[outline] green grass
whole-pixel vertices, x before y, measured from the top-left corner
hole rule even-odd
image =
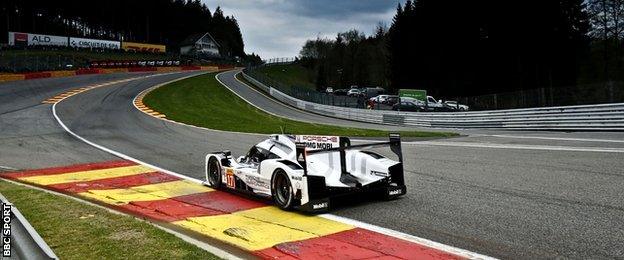
[[[273,65],[261,67],[255,70],[255,72],[262,74],[276,81],[284,84],[287,86],[296,86],[303,87],[315,90],[316,88],[314,81],[314,76],[309,70],[298,64],[287,64],[285,65]]]
[[[42,237],[60,259],[206,259],[218,259],[217,257],[160,229],[131,217],[111,213],[104,209],[92,206],[64,197],[51,194],[2,181],[0,181],[0,190],[5,197],[15,205]]]
[[[280,132],[280,126],[284,127],[288,133],[297,134],[308,134],[354,136],[377,137],[387,136],[388,132],[384,131],[342,127],[319,124],[315,124],[296,121],[270,115],[254,107],[238,97],[215,80],[215,73],[210,73],[175,82],[152,91],[143,100],[147,106],[166,115],[168,119],[193,125],[219,130],[253,133],[273,134]],[[409,137],[448,137],[457,135],[453,133],[437,132],[408,131],[410,132],[401,132],[402,136]]]

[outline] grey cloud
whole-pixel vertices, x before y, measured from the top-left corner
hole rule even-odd
[[[370,34],[378,22],[390,23],[398,1],[374,0],[320,0],[316,1],[300,0],[202,0],[213,11],[219,4],[226,15],[234,15],[237,19],[241,28],[245,42],[245,50],[249,53],[254,52],[259,54],[264,58],[296,56],[306,40],[316,38],[317,36],[334,38],[336,33],[352,29],[356,29]]]

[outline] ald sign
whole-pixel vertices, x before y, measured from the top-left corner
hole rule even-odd
[[[9,32],[9,45],[13,46],[17,44],[26,44],[29,46],[68,46],[68,38],[59,36],[48,35],[25,33],[13,32]]]

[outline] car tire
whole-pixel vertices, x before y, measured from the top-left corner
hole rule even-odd
[[[221,177],[220,167],[221,169],[219,162],[216,157],[212,156],[208,161],[208,163],[206,167],[207,173],[207,180],[209,185],[214,188],[220,188],[222,183]]]
[[[284,210],[291,210],[295,203],[294,192],[293,192],[291,183],[288,176],[285,171],[281,169],[277,169],[274,173],[271,183],[271,190],[274,202],[279,207]]]

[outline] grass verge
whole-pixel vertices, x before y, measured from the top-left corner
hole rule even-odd
[[[199,248],[147,223],[137,220],[132,217],[115,214],[104,209],[84,204],[74,200],[0,180],[0,190],[5,197],[15,205],[42,237],[60,259],[218,259],[217,257]]]
[[[258,109],[241,99],[216,81],[214,72],[175,82],[159,88],[149,93],[143,100],[148,107],[166,115],[168,119],[193,125],[219,130],[253,133],[271,134],[280,132],[280,126],[285,128],[287,132],[294,134],[310,134],[373,137],[380,137],[389,135],[386,131],[351,128],[301,122],[274,116]],[[409,131],[400,133],[406,137],[446,137],[455,136],[455,133],[441,132]]]

